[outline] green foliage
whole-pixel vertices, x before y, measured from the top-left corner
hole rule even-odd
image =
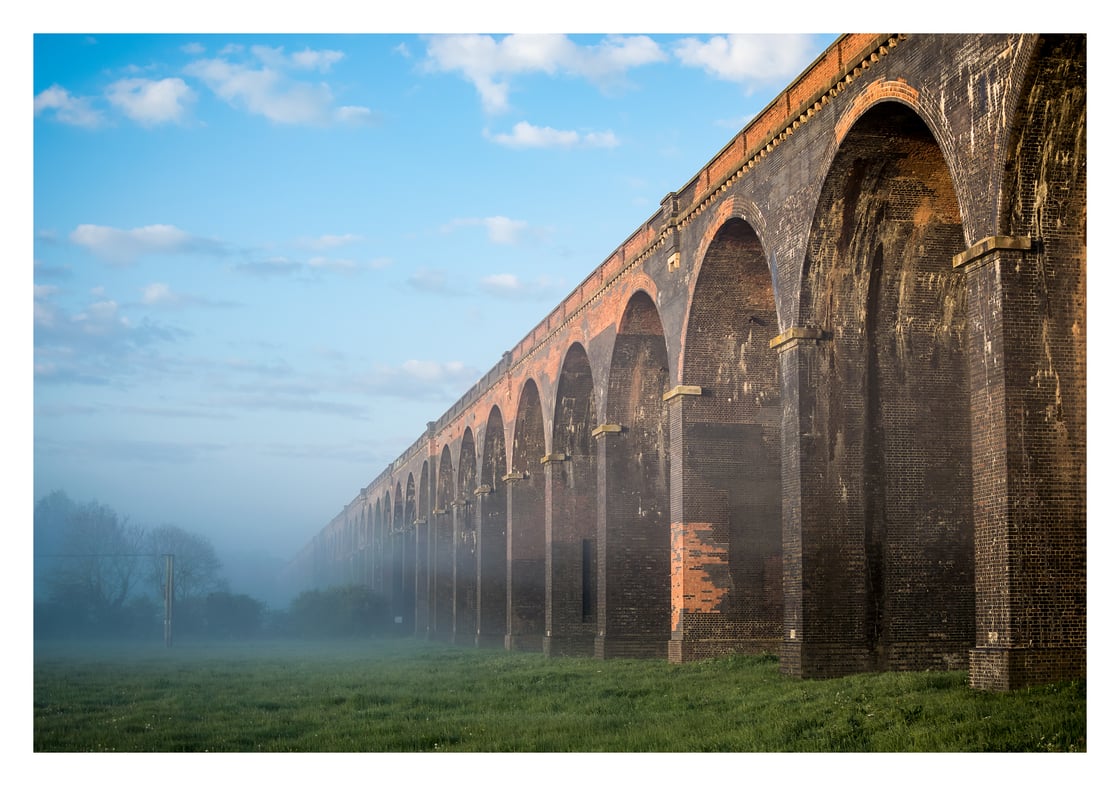
[[[233,594],[226,592],[213,592],[206,597],[206,618],[207,632],[213,636],[229,638],[251,637],[260,633],[265,610],[264,603],[245,594]]]
[[[74,655],[37,646],[34,680],[34,750],[39,751],[1037,751],[1081,751],[1086,749],[1086,686],[1084,680],[997,695],[973,692],[964,672],[860,675],[836,680],[803,681],[780,677],[775,658],[732,657],[681,665],[659,661],[572,659],[458,648],[416,641],[385,638],[333,642],[330,646],[305,642],[232,644],[125,651],[102,647]]]
[[[62,491],[54,491],[37,501],[34,512],[35,554],[35,637],[136,637],[162,641],[166,554],[175,554],[175,634],[227,636],[258,633],[264,609],[259,602],[245,596],[230,596],[220,575],[221,564],[209,539],[174,526],[162,526],[148,531],[133,525],[111,508],[96,502],[76,504]]]
[[[387,602],[369,588],[361,585],[348,585],[307,591],[296,597],[291,603],[283,625],[285,633],[307,638],[361,636],[384,633],[390,631],[392,620]]]

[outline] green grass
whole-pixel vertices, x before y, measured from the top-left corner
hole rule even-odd
[[[779,675],[776,658],[736,656],[678,666],[661,661],[571,659],[458,648],[412,640],[351,642],[327,646],[291,643],[208,645],[183,643],[168,651],[157,645],[88,647],[78,650],[37,644],[34,671],[34,751],[881,751],[1084,751],[1086,744],[1086,689],[1083,681],[994,695],[969,690],[966,672],[890,673],[817,681],[794,680]]]

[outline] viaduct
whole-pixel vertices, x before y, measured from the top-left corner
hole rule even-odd
[[[390,597],[395,616],[416,637],[561,655],[659,657],[679,662],[730,652],[777,652],[783,674],[814,678],[877,670],[968,668],[974,689],[1002,690],[1082,676],[1086,668],[1086,36],[853,34],[840,37],[547,316],[311,540],[287,568],[294,589],[363,582]]]

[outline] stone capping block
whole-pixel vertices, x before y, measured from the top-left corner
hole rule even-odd
[[[597,437],[609,434],[618,434],[622,432],[622,426],[618,424],[602,424],[592,429],[592,436]]]
[[[683,396],[702,396],[702,389],[700,386],[688,385],[678,385],[663,394],[663,401],[667,402],[675,398]]]
[[[504,482],[518,481],[529,477],[529,473],[526,471],[513,471],[502,476],[501,480]]]
[[[1029,251],[1032,246],[1031,237],[990,236],[983,239],[961,253],[954,255],[952,262],[952,267],[957,270],[998,250],[1006,250]]]
[[[831,339],[831,333],[818,328],[804,327],[795,327],[790,328],[777,336],[770,341],[769,345],[771,349],[781,349],[792,342],[803,339],[821,341]]]
[[[540,462],[543,465],[558,462],[562,462],[567,460],[570,458],[568,454],[561,452],[559,453],[553,453],[547,454],[541,457]]]
[[[490,485],[486,484],[482,484],[474,490],[474,496],[482,496],[488,494],[493,490]]]

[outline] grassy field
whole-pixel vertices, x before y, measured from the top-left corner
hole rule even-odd
[[[864,675],[826,681],[803,681],[781,677],[774,657],[731,657],[677,666],[661,661],[569,659],[458,648],[424,642],[393,640],[322,645],[290,643],[208,645],[179,642],[171,651],[159,645],[36,645],[34,667],[34,751],[489,751],[633,751],[1083,751],[1086,747],[1086,690],[1084,682],[1043,687],[1002,695],[971,692],[965,672]]]

